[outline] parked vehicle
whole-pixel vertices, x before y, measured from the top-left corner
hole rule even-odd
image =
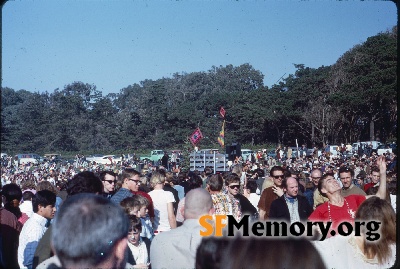
[[[85,157],[85,158],[87,162],[92,162],[102,158],[104,155],[102,154],[95,154]]]
[[[37,154],[29,153],[27,154],[18,154],[14,156],[14,161],[16,165],[31,163],[32,164],[37,164],[43,161],[44,160],[43,157],[42,157]]]
[[[44,154],[44,158],[48,160],[55,159],[55,158],[59,158],[62,156],[59,154],[55,153],[52,153],[48,154]]]
[[[364,141],[362,142],[357,142],[352,144],[352,150],[354,154],[358,153],[358,148],[361,146],[364,151],[368,145],[372,145],[372,151],[370,152],[376,152],[377,154],[377,149],[382,143],[378,141]]]
[[[249,149],[241,149],[241,155],[243,160],[246,161],[247,161],[250,155],[254,153],[253,150]]]
[[[340,150],[338,145],[329,145],[328,147],[329,153],[330,151],[331,156],[338,156],[340,151]]]
[[[306,154],[307,157],[313,157],[314,153],[314,148],[308,148]],[[322,152],[322,151],[318,149],[318,157],[321,156]]]
[[[116,155],[104,155],[100,157],[95,157],[90,159],[92,163],[93,162],[96,162],[98,164],[111,164],[116,162],[120,162],[122,161],[121,157],[117,157]]]
[[[376,150],[377,150],[377,154],[379,155],[383,155],[385,153],[392,153],[392,149],[390,145],[388,144],[382,144],[378,146]]]
[[[108,164],[122,162],[122,159],[119,155],[119,157],[115,155],[104,155],[104,156],[96,162],[99,164]]]
[[[152,150],[150,154],[150,156],[146,156],[140,157],[140,160],[148,160],[154,162],[158,161],[164,156],[164,152],[166,152],[163,150]]]

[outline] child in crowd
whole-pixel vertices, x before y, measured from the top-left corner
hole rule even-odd
[[[137,266],[141,268],[148,268],[149,264],[149,260],[150,240],[146,238],[142,238],[140,235],[142,228],[141,222],[139,218],[134,215],[129,216],[130,223],[128,233],[128,246],[131,252],[128,252],[127,262],[133,265]]]
[[[148,210],[147,208],[149,204],[148,200],[144,197],[140,195],[135,195],[132,197],[128,197],[123,200],[120,204],[124,209],[125,212],[129,215],[134,215],[140,219],[142,225],[141,232],[140,236],[152,240],[154,236],[152,225],[150,218],[148,214]]]

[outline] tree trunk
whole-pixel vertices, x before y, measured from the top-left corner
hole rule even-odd
[[[371,120],[370,123],[370,141],[374,141],[375,140],[374,131],[374,120]]]

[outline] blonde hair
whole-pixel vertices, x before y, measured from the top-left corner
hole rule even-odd
[[[153,187],[158,184],[164,184],[165,182],[165,174],[157,172],[156,170],[155,172],[153,172],[151,177],[150,182]]]

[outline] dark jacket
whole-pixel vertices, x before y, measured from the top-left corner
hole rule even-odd
[[[127,263],[131,264],[132,265],[136,265],[136,263],[132,253],[129,248],[128,246],[127,249]],[[148,255],[149,259],[150,257],[150,248],[151,242],[148,238],[144,237],[141,237],[141,238],[145,244],[147,249]]]
[[[237,199],[238,199],[240,204],[242,215],[249,215],[253,216],[257,214],[257,210],[245,196],[241,194],[237,194],[239,195],[233,196]]]
[[[285,199],[283,194],[282,196],[272,202],[270,209],[269,219],[281,220],[285,220],[290,223],[290,216],[289,209],[287,205]],[[313,211],[312,207],[310,205],[307,200],[304,196],[298,195],[297,198],[298,202],[298,206],[299,216],[301,221],[306,221],[310,215]]]
[[[176,215],[179,202],[179,198],[178,191],[171,186],[167,183],[168,184],[165,184],[163,188],[165,190],[163,191],[168,191],[172,193],[175,199],[175,202],[173,204],[174,211],[175,215]]]

